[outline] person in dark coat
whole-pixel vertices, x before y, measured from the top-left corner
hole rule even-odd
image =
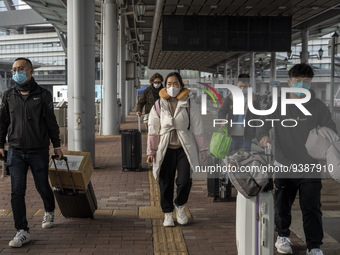
[[[137,110],[136,114],[140,116],[142,115],[143,109],[144,107],[144,115],[143,122],[147,124],[148,122],[148,115],[151,110],[151,109],[155,102],[157,100],[160,98],[159,93],[160,91],[163,87],[162,83],[163,81],[163,77],[160,73],[156,73],[151,76],[150,80],[149,80],[151,84],[145,89],[140,97],[138,102],[137,105]]]
[[[25,195],[28,169],[31,170],[36,188],[43,200],[45,212],[42,223],[42,228],[46,229],[53,227],[54,219],[55,202],[53,193],[48,180],[49,150],[50,144],[53,143],[54,153],[58,159],[62,159],[63,153],[60,147],[59,127],[55,116],[52,95],[48,90],[39,86],[33,77],[33,66],[31,61],[26,58],[17,58],[12,65],[12,78],[15,83],[15,87],[8,90],[3,94],[2,102],[0,106],[0,156],[5,157],[5,152],[4,147],[7,140],[9,146],[6,163],[9,169],[11,180],[11,203],[14,221],[17,232],[14,238],[9,243],[9,247],[20,247],[31,240],[26,213]]]
[[[306,141],[311,130],[317,127],[327,127],[336,132],[336,125],[332,119],[330,111],[324,103],[319,99],[315,97],[315,92],[310,88],[314,74],[312,67],[307,64],[297,64],[290,69],[288,73],[289,77],[288,86],[292,88],[303,88],[310,91],[311,96],[309,101],[302,104],[311,115],[306,115],[294,104],[281,105],[281,97],[279,99],[276,110],[265,118],[270,119],[276,119],[273,126],[275,135],[275,155],[274,168],[283,170],[275,172],[275,177],[274,181],[275,189],[275,225],[278,235],[275,246],[280,254],[292,254],[293,252],[291,245],[290,232],[290,228],[292,219],[291,210],[296,196],[298,193],[300,206],[302,213],[303,229],[305,234],[307,250],[305,255],[323,255],[321,248],[323,237],[323,230],[321,204],[321,193],[322,185],[320,171],[315,170],[320,166],[318,161],[310,156],[305,146]],[[265,147],[267,143],[272,143],[269,134],[269,130],[273,127],[266,121],[264,126],[257,128],[257,136],[261,146]],[[307,97],[304,93],[299,92],[289,93],[289,99],[301,99]],[[281,124],[284,119],[294,120],[297,125],[290,127],[286,127]],[[285,107],[286,113],[283,116],[281,107]]]

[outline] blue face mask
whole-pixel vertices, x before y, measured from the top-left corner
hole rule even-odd
[[[245,95],[247,95],[248,91],[247,89],[242,89],[242,93]]]
[[[26,74],[26,72],[21,72],[23,73],[17,72],[16,73],[12,75],[12,79],[19,84],[23,84],[28,78]]]
[[[292,84],[292,86],[290,87],[295,88],[303,88],[309,90],[310,88],[310,84],[308,84],[303,82],[300,82]],[[294,94],[299,97],[302,97],[300,96],[304,95],[304,93],[296,92]]]

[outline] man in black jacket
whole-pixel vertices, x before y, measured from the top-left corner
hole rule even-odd
[[[54,153],[59,160],[63,155],[60,147],[59,128],[54,113],[52,96],[51,93],[37,84],[32,76],[33,72],[33,67],[31,61],[25,58],[17,58],[12,65],[12,78],[15,82],[15,87],[8,90],[4,93],[0,110],[0,155],[5,156],[4,147],[7,137],[9,146],[6,163],[9,168],[11,179],[11,202],[15,226],[17,232],[14,238],[9,242],[9,246],[14,247],[20,247],[25,243],[30,242],[30,236],[26,214],[25,195],[27,174],[29,166],[33,175],[36,188],[40,195],[44,203],[45,213],[42,223],[42,228],[48,228],[53,227],[55,203],[54,196],[48,181],[49,146],[51,141],[54,148]]]
[[[293,253],[291,246],[290,233],[289,228],[291,224],[291,207],[299,190],[299,201],[303,216],[303,226],[306,239],[307,248],[306,255],[324,255],[320,247],[322,244],[323,234],[322,217],[320,197],[322,185],[319,173],[317,171],[318,161],[312,158],[308,153],[305,147],[305,144],[310,131],[317,126],[322,126],[330,128],[336,132],[336,126],[326,105],[320,100],[315,97],[315,93],[310,88],[311,82],[314,75],[313,69],[308,64],[297,64],[290,69],[288,74],[289,76],[288,86],[294,88],[303,88],[309,90],[311,94],[311,99],[303,105],[312,115],[305,115],[295,104],[287,104],[286,109],[286,115],[281,115],[281,102],[279,100],[277,109],[269,116],[265,116],[266,119],[276,119],[280,121],[274,121],[275,145],[275,160],[274,165],[278,167],[281,171],[275,173],[275,223],[278,234],[277,240],[275,244],[278,252],[282,254],[289,254]],[[258,139],[263,147],[270,143],[269,132],[271,125],[265,120],[265,125],[257,130]],[[289,93],[289,99],[301,99],[305,97],[305,93]],[[287,119],[293,119],[296,125],[292,127],[283,126],[281,121]]]

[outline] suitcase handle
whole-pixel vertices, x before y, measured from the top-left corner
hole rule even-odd
[[[136,115],[138,116],[138,129],[141,133],[141,116],[140,115]]]
[[[64,189],[60,178],[60,175],[57,168],[55,160],[58,156],[57,155],[53,155],[51,156],[56,172],[55,170],[56,177],[58,181],[60,187],[63,193],[64,193]],[[69,176],[71,180],[72,187],[74,194],[76,191],[74,181],[71,171],[70,171],[67,159],[68,158],[64,156],[59,160],[64,160],[66,165]]]

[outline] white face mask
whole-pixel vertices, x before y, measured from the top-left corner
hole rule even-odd
[[[180,90],[180,88],[178,88],[171,86],[173,87],[167,88],[167,91],[168,95],[172,96],[170,97],[175,97],[179,94]]]
[[[153,83],[154,88],[158,89],[161,85],[161,83]]]

